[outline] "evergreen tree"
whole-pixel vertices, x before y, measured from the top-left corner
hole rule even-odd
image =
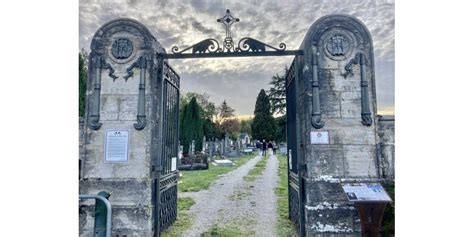
[[[286,113],[285,115],[275,118],[275,120],[277,128],[275,137],[275,141],[278,142],[285,142],[287,138],[286,135]]]
[[[180,96],[180,118],[183,114],[184,106],[189,103],[192,98],[195,97],[200,109],[200,113],[203,123],[203,129],[204,135],[207,139],[212,140],[218,136],[218,125],[214,121],[214,116],[218,114],[214,103],[209,101],[209,95],[205,93],[201,94],[194,92],[188,92]]]
[[[184,106],[182,115],[180,117],[180,140],[183,147],[183,154],[189,154],[190,147],[189,146],[194,139],[195,142],[195,151],[199,151],[202,150],[203,126],[203,122],[200,113],[201,109],[200,109],[195,97],[193,97],[189,103]]]
[[[85,104],[86,90],[87,76],[87,72],[85,64],[85,55],[79,53],[79,115],[80,117],[84,117],[85,113]]]
[[[255,107],[253,121],[251,126],[252,130],[252,137],[255,139],[261,140],[265,139],[266,141],[275,139],[275,135],[276,127],[275,120],[272,116],[270,103],[268,97],[263,89],[262,89],[258,95]]]
[[[214,140],[214,138],[218,137],[217,123],[212,122],[212,120],[208,118],[203,121],[203,132],[206,139],[210,140]]]
[[[288,71],[288,67],[284,67],[284,74],[285,75],[281,76],[278,74],[274,75],[271,80],[270,83],[271,87],[268,92],[268,95],[271,106],[271,113],[273,114],[277,113],[278,114],[285,114],[286,112],[286,78]]]
[[[251,118],[249,119],[244,119],[240,121],[240,132],[242,133],[246,133],[250,135],[251,133],[251,128],[252,120]]]

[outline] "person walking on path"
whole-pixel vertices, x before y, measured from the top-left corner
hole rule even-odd
[[[266,156],[267,144],[265,141],[264,139],[261,145],[262,147],[262,156]]]
[[[274,140],[273,145],[273,155],[276,155],[276,153],[278,146],[277,148],[277,144]]]
[[[269,155],[274,155],[273,145],[271,141],[269,141],[268,145],[268,149],[270,149],[271,154]]]
[[[260,154],[262,149],[260,141],[257,141],[256,143],[256,147],[259,151],[260,156],[262,154]]]

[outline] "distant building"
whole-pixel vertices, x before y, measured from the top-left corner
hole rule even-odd
[[[238,138],[241,142],[241,144],[248,145],[246,144],[250,144],[250,135],[249,137],[248,133],[240,133],[239,137]]]

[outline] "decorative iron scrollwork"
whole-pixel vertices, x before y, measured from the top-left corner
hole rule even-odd
[[[368,86],[369,82],[366,79],[366,73],[367,59],[364,54],[359,52],[355,56],[354,58],[350,60],[348,64],[345,66],[346,74],[343,76],[352,75],[353,73],[353,65],[358,64],[360,65],[361,89],[361,110],[362,124],[366,126],[371,126],[372,124],[371,112],[369,106]]]
[[[248,37],[241,38],[238,42],[237,47],[235,47],[230,28],[232,24],[240,21],[240,18],[235,18],[231,15],[229,10],[227,9],[225,16],[216,21],[222,23],[226,26],[226,36],[221,47],[218,40],[211,38],[206,39],[198,43],[184,49],[180,51],[177,46],[173,46],[171,50],[174,54],[182,54],[190,50],[191,50],[191,54],[221,53],[223,54],[228,53],[235,52],[233,53],[242,52],[265,52],[270,49],[274,51],[283,52],[286,48],[286,44],[280,43],[278,47],[274,47],[255,39]]]
[[[276,51],[284,51],[286,48],[286,44],[280,42],[279,49],[264,43],[258,40],[248,37],[244,37],[246,38],[243,38],[239,41],[238,46],[235,50],[237,52],[265,52],[267,47],[272,49]]]
[[[210,38],[202,41],[192,46],[186,48],[180,51],[178,47],[177,46],[173,46],[171,51],[175,54],[180,54],[191,49],[192,49],[192,54],[201,53],[220,52],[222,52],[222,49],[221,49],[217,40]]]

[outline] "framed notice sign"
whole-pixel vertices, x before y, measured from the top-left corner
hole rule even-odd
[[[105,158],[105,162],[128,162],[129,135],[129,130],[106,130],[105,136],[104,153]]]
[[[171,171],[175,171],[177,167],[177,159],[176,157],[172,157],[171,160]]]
[[[311,131],[310,134],[310,138],[311,144],[329,144],[329,132],[327,131]]]
[[[358,202],[393,202],[389,196],[385,191],[381,184],[377,183],[350,183],[348,184],[343,184],[342,186],[344,190],[349,201]]]

